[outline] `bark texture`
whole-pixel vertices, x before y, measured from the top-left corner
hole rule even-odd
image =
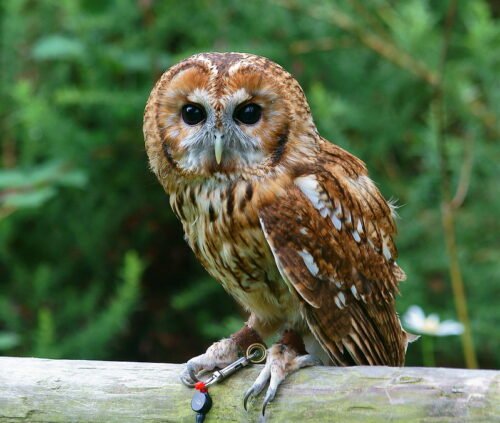
[[[417,422],[500,422],[500,371],[428,368],[352,367],[345,368],[317,367],[301,370],[287,379],[279,389],[277,397],[268,407],[266,412],[267,422],[329,422],[338,421],[387,422],[392,421]],[[58,360],[0,357],[0,422],[189,422],[195,421],[190,405],[193,390],[182,385],[178,378],[183,365],[167,364]],[[257,376],[261,366],[256,365],[242,370],[219,385],[209,388],[214,404],[205,422],[259,422],[262,396],[250,403],[248,414],[244,411],[242,402],[244,392]]]

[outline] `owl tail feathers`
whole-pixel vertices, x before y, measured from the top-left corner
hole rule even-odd
[[[406,337],[405,352],[405,354],[409,343],[412,343],[416,341],[420,338],[420,335],[416,335],[411,333],[404,330],[403,331],[403,332]]]

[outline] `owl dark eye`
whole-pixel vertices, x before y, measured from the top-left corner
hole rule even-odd
[[[187,104],[182,107],[181,114],[182,118],[185,123],[189,125],[195,125],[203,121],[206,117],[205,110],[201,106],[193,104]]]
[[[258,105],[253,103],[248,103],[250,104],[245,104],[237,108],[233,116],[233,118],[240,122],[244,124],[254,124],[260,120],[262,112],[262,108]]]

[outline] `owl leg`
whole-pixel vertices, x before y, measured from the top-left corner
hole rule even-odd
[[[247,409],[247,403],[249,399],[259,394],[269,381],[269,385],[264,400],[262,410],[264,416],[267,405],[274,399],[279,386],[287,376],[301,368],[316,365],[321,365],[322,363],[319,359],[307,353],[301,337],[295,331],[287,330],[284,333],[280,341],[274,345],[269,350],[265,366],[252,386],[245,394],[244,399],[244,408]]]
[[[223,339],[211,345],[206,352],[189,360],[186,365],[180,376],[182,382],[190,387],[199,380],[198,377],[205,372],[210,371],[216,368],[222,368],[237,360],[240,355],[244,354],[249,345],[259,342],[263,343],[261,337],[255,330],[248,326],[244,326],[242,329],[234,334],[229,338]]]

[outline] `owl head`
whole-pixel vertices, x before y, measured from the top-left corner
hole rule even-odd
[[[233,53],[202,53],[190,57],[167,70],[154,87],[147,104],[144,119],[144,134],[151,167],[161,180],[164,173],[175,170],[188,177],[208,177],[215,174],[235,174],[273,168],[291,161],[300,162],[314,147],[317,134],[304,93],[296,80],[280,66],[265,58],[249,54]]]

